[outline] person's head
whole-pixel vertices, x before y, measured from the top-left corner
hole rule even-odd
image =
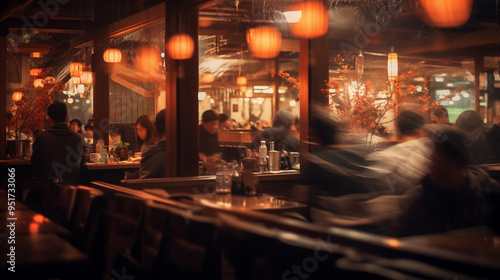
[[[155,126],[157,134],[157,136],[161,139],[163,139],[165,136],[166,126],[166,122],[165,117],[166,119],[166,114],[165,109],[162,109],[162,110],[158,112],[155,118]]]
[[[431,156],[430,177],[434,184],[441,187],[456,191],[462,187],[463,180],[466,175],[464,171],[471,161],[469,153],[465,143],[466,138],[463,132],[456,127],[448,125],[438,124],[433,125],[428,125],[425,129],[430,138],[433,140],[433,152]]]
[[[455,124],[458,128],[462,129],[466,134],[471,133],[482,126],[483,122],[480,117],[475,111],[471,110],[467,110],[467,111],[462,112],[458,117]]]
[[[448,124],[450,123],[449,120],[448,110],[443,105],[439,105],[437,108],[431,110],[431,122],[439,124]]]
[[[228,115],[224,114],[219,114],[219,126],[222,128],[227,129],[231,128],[231,121],[230,123]]]
[[[47,109],[47,114],[49,121],[49,126],[51,126],[56,123],[67,123],[68,119],[67,110],[66,104],[62,102],[58,101],[54,101]]]
[[[147,115],[142,115],[137,119],[136,124],[137,135],[140,140],[143,141],[149,142],[153,138],[154,126],[153,122],[149,116]]]
[[[89,138],[93,138],[93,126],[87,124],[84,128]]]
[[[210,134],[215,134],[219,126],[219,116],[212,110],[206,110],[202,115],[202,125],[205,130]]]
[[[399,115],[396,120],[396,126],[399,132],[400,138],[407,137],[420,137],[423,133],[422,129],[425,125],[425,121],[423,117],[419,114],[415,112],[411,111],[402,111]]]
[[[294,122],[295,120],[292,113],[290,111],[286,110],[279,110],[276,114],[275,118],[274,118],[272,127],[275,128],[283,127],[287,130],[289,130],[291,126]]]
[[[82,132],[82,124],[80,120],[78,119],[72,119],[70,122],[70,128],[74,131],[80,133]]]
[[[87,125],[91,125],[93,128],[94,124],[94,120],[93,119],[89,119],[87,123]]]

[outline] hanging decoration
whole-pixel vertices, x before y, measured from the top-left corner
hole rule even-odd
[[[204,83],[211,83],[215,81],[215,77],[211,72],[207,72],[202,75],[201,80]]]
[[[43,57],[43,53],[39,52],[31,52],[30,55],[31,58],[39,58]]]
[[[329,22],[328,12],[322,1],[302,1],[292,5],[289,9],[289,11],[284,13],[290,27],[291,32],[297,37],[307,39],[317,38],[324,35],[328,32]]]
[[[356,58],[356,62],[355,67],[358,78],[359,79],[361,79],[364,72],[364,57],[361,50],[358,56]]]
[[[277,57],[280,51],[282,42],[282,38],[280,32],[276,28],[269,26],[261,26],[257,27],[248,29],[246,36],[248,46],[253,56],[257,58],[267,59]]]
[[[168,42],[167,46],[167,50],[171,58],[177,60],[183,60],[191,58],[194,51],[194,42],[190,35],[184,34],[176,34],[171,37]]]
[[[42,73],[42,69],[38,68],[34,68],[30,69],[30,74],[31,76],[35,76],[35,77],[40,75]]]
[[[398,76],[398,57],[397,53],[394,52],[394,48],[391,48],[391,52],[389,53],[388,54],[388,80],[392,83],[394,83],[396,80]]]
[[[93,83],[93,73],[90,71],[82,71],[80,77],[80,82],[83,84],[89,85]]]
[[[76,62],[72,62],[70,65],[70,76],[73,77],[79,77],[82,71],[83,67],[82,63]]]
[[[110,49],[106,49],[103,55],[103,58],[105,62],[110,63],[117,63],[121,62],[122,56],[122,54],[120,50],[115,48],[108,48]]]
[[[245,76],[241,76],[241,75],[237,77],[236,80],[236,84],[240,86],[245,86],[247,83],[247,78]]]
[[[84,84],[78,84],[77,87],[77,93],[81,95],[83,95],[85,91],[85,87]]]
[[[44,84],[44,79],[38,78],[33,81],[33,86],[36,88],[43,88]]]
[[[24,95],[22,91],[18,89],[18,90],[15,91],[12,95],[12,100],[16,102],[21,100],[23,96]]]
[[[137,70],[144,72],[151,73],[155,73],[159,72],[159,68],[161,64],[161,58],[159,49],[153,46],[142,46],[137,49],[136,55],[135,66]]]
[[[424,19],[427,23],[436,27],[447,28],[457,27],[462,25],[466,23],[469,19],[472,10],[473,0],[420,0],[420,3],[423,9]]]

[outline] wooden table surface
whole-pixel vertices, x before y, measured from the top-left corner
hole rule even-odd
[[[109,164],[101,163],[87,163],[84,165],[87,169],[88,170],[101,170],[122,169],[139,169],[140,167],[140,162],[122,162],[118,163]]]

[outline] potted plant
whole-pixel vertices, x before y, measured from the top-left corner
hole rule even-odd
[[[63,83],[55,83],[55,80],[49,76],[49,71],[47,69],[37,77],[32,78],[21,88],[18,91],[22,92],[22,97],[18,100],[13,102],[11,108],[7,113],[12,116],[7,122],[8,131],[7,134],[7,151],[11,158],[21,158],[25,156],[29,146],[29,142],[33,137],[35,132],[43,127],[46,116],[46,111],[48,107],[52,102],[54,97],[57,93],[61,92],[64,87]],[[34,84],[36,79],[38,83],[36,87]],[[47,77],[44,79],[41,77]]]
[[[125,142],[120,141],[116,143],[115,142],[114,146],[116,153],[120,160],[121,161],[129,160],[128,159],[129,157],[128,152],[128,148],[130,144],[131,143]]]

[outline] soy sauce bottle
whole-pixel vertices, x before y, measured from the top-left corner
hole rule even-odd
[[[239,164],[235,163],[237,164],[233,164],[233,167],[231,171],[231,194],[236,195],[243,195],[244,193],[242,181],[242,172],[241,172]]]

